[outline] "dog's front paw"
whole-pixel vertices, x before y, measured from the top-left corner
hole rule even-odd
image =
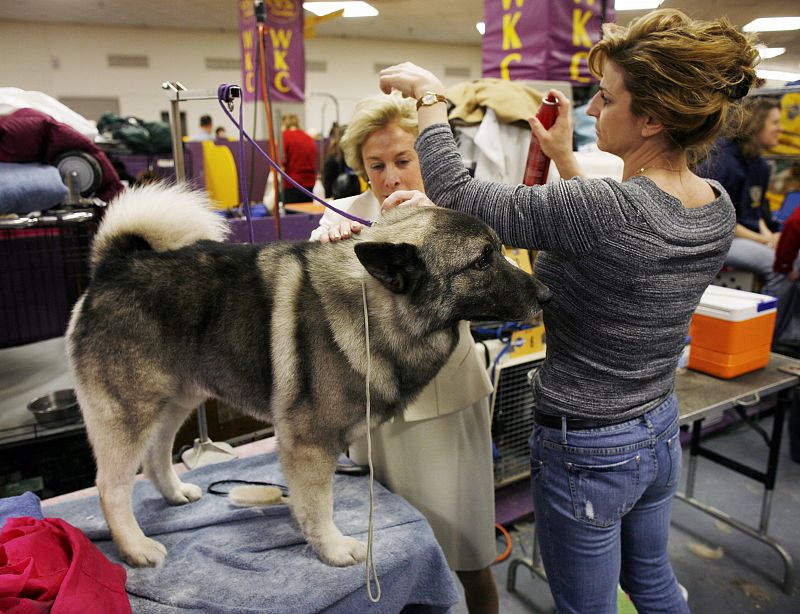
[[[185,500],[182,503],[190,503],[199,500],[202,496],[203,493],[201,488],[196,485],[188,483],[180,483],[180,490]]]
[[[166,557],[167,551],[164,545],[157,541],[146,537],[141,538],[141,539],[126,545],[124,548],[120,548],[120,554],[124,561],[133,567],[152,567],[161,565]]]
[[[173,505],[182,505],[199,500],[202,496],[202,489],[194,484],[180,482],[178,489],[165,498]]]
[[[342,567],[356,564],[365,560],[367,555],[367,549],[366,545],[354,538],[346,536],[340,536],[340,537],[329,540],[319,545],[317,549],[318,554],[323,561],[329,565]]]

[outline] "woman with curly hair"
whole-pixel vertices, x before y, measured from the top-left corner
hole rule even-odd
[[[441,80],[426,70],[407,62],[381,71],[380,84],[384,93],[395,89],[418,100],[419,135],[416,145],[427,195],[436,204],[470,213],[492,225],[506,244],[538,250],[537,275],[554,293],[544,311],[548,354],[534,381],[535,425],[530,441],[534,510],[543,561],[558,612],[615,613],[618,582],[628,592],[639,612],[688,612],[669,560],[667,546],[672,501],[681,471],[678,412],[674,389],[676,367],[692,315],[706,287],[719,270],[732,241],[736,220],[733,204],[720,183],[697,176],[688,167],[691,153],[713,141],[753,84],[758,54],[751,39],[723,20],[696,21],[675,10],[657,10],[624,26],[604,25],[604,38],[589,51],[589,67],[601,83],[587,110],[596,120],[599,148],[623,159],[623,180],[582,178],[572,147],[572,116],[567,96],[553,89],[549,93],[558,99],[559,117],[550,131],[532,118],[532,129],[564,180],[542,186],[504,185],[471,178],[461,162],[447,119]],[[412,192],[396,192],[383,203],[384,210],[420,196]]]

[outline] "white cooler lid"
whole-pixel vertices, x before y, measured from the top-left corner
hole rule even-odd
[[[710,285],[705,291],[695,313],[730,321],[741,321],[768,314],[775,311],[777,306],[777,299],[774,297],[720,286]]]

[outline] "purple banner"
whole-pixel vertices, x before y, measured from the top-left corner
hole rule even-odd
[[[265,55],[267,59],[267,77],[270,96],[273,101],[287,102],[303,102],[305,85],[305,63],[303,29],[303,9],[301,0],[265,0]],[[242,61],[242,78],[243,100],[251,103],[255,98],[257,80],[261,78],[255,62],[258,52],[258,38],[253,3],[249,0],[239,0],[238,5],[240,29],[240,45]]]
[[[267,72],[272,101],[304,102],[305,85],[304,20],[301,0],[266,0],[266,55],[268,59]]]
[[[240,32],[240,45],[242,72],[242,102],[254,102],[256,95],[256,82],[260,78],[256,71],[255,60],[257,56],[258,43],[253,2],[249,0],[239,0],[238,5]]]
[[[603,4],[602,0],[484,0],[485,33],[482,44],[482,76],[500,78],[506,80],[559,80],[570,81],[577,85],[593,82],[587,66],[588,49],[600,39]],[[607,0],[606,21],[612,21],[614,16],[613,0]]]

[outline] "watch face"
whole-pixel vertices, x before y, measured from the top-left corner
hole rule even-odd
[[[444,102],[445,100],[444,96],[440,94],[433,92],[425,92],[418,100],[417,105],[417,109],[423,106],[430,106],[435,104],[438,102]]]

